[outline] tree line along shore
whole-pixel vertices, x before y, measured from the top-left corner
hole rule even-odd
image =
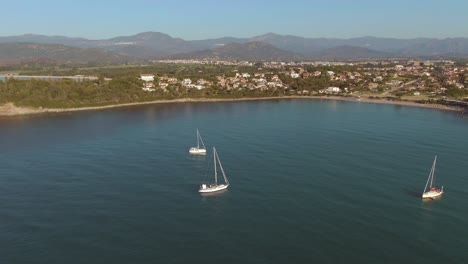
[[[21,80],[10,74],[0,84],[0,106],[0,113],[28,113],[71,109],[86,109],[100,107],[111,107],[138,103],[178,101],[240,100],[247,99],[312,97],[375,102],[382,102],[436,107],[442,109],[462,109],[455,107],[448,107],[448,99],[463,101],[468,95],[468,90],[464,88],[465,76],[465,67],[442,64],[429,67],[374,64],[367,62],[362,64],[298,65],[262,63],[247,63],[231,65],[204,64],[157,63],[143,66],[139,65],[133,66],[87,68],[45,66],[32,70],[17,71],[16,74],[27,75],[44,76],[44,78]],[[96,78],[74,80],[65,78],[61,79],[47,80],[46,76],[96,76]],[[142,76],[152,76],[149,82]],[[17,109],[28,109],[31,111],[21,111]]]

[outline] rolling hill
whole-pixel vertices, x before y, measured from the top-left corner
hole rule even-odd
[[[239,43],[231,43],[212,49],[187,53],[178,54],[167,57],[169,59],[195,59],[202,60],[200,59],[217,60],[243,60],[266,61],[281,61],[300,60],[304,58],[301,55],[296,53],[282,50],[275,47],[267,43],[259,42],[248,42],[243,44]]]
[[[367,48],[351,46],[339,46],[337,47],[330,48],[322,51],[316,55],[311,55],[311,58],[323,60],[346,60],[369,59],[377,59],[393,57],[397,57],[397,55],[395,54],[385,52],[377,51],[372,50]]]
[[[0,62],[16,63],[19,62],[30,61],[45,60],[50,62],[65,63],[87,63],[91,62],[100,63],[114,63],[135,60],[131,56],[125,55],[98,49],[86,49],[66,46],[61,44],[22,43],[11,42],[13,43],[0,43]]]

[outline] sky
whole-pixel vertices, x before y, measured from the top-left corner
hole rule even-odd
[[[105,0],[41,0],[15,0],[13,1],[1,1],[0,36],[8,36],[26,34],[57,35],[95,39],[104,39],[119,36],[133,35],[142,32],[151,31],[160,32],[188,40],[215,38],[228,36],[237,37],[251,37],[271,32],[284,35],[292,35],[306,37],[347,38],[367,36],[405,38],[428,37],[442,38],[453,37],[468,37],[468,0],[462,0],[282,0],[168,0],[164,1],[156,0],[115,0],[111,1]]]

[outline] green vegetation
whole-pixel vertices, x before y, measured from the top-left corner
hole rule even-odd
[[[457,98],[467,97],[468,95],[468,90],[464,89],[459,89],[455,87],[451,86],[447,88],[446,94],[448,97]]]
[[[53,108],[61,108],[95,106],[159,100],[166,100],[182,98],[245,98],[258,97],[281,96],[284,92],[276,89],[263,91],[244,88],[229,90],[221,89],[217,83],[217,76],[232,77],[239,72],[246,72],[250,73],[259,72],[257,67],[239,66],[213,65],[169,64],[157,63],[152,65],[138,66],[124,66],[71,68],[52,66],[34,70],[20,72],[21,75],[50,75],[59,76],[90,75],[99,76],[98,81],[91,81],[77,82],[65,79],[61,80],[20,80],[10,79],[0,85],[0,103],[11,102],[18,106],[27,106]],[[202,79],[213,83],[213,86],[201,90],[193,89],[188,89],[179,84],[169,86],[165,91],[158,88],[153,92],[142,91],[143,82],[136,77],[143,73],[152,73],[156,75],[156,79],[161,76],[176,77],[179,81],[185,78],[189,78],[193,80]],[[298,81],[298,85],[293,88],[300,88],[309,86],[307,82]],[[103,78],[112,78],[110,82],[105,82]]]
[[[313,91],[317,91],[321,89],[323,89],[330,86],[341,86],[342,84],[338,82],[334,81],[330,81],[330,78],[325,74],[323,74],[319,77],[315,78],[309,78],[305,79],[299,78],[294,79],[289,76],[290,75],[280,74],[279,76],[285,85],[289,86],[291,90],[295,90],[300,91],[304,90]]]
[[[253,66],[244,66],[205,64],[148,63],[147,65],[118,65],[95,67],[64,66],[33,64],[24,65],[15,69],[20,71],[19,75],[35,75],[72,76],[76,75],[93,76],[98,76],[98,80],[79,82],[67,79],[57,80],[18,80],[10,78],[4,82],[0,82],[0,105],[10,101],[18,106],[27,106],[51,108],[63,108],[110,105],[127,103],[188,98],[234,98],[269,97],[305,94],[318,94],[319,90],[332,86],[349,89],[352,93],[345,92],[338,94],[343,96],[386,97],[390,95],[396,96],[389,99],[395,100],[403,98],[412,99],[437,98],[443,95],[452,98],[460,98],[468,96],[468,89],[458,89],[453,85],[447,87],[446,94],[434,93],[442,85],[438,82],[447,81],[447,77],[442,68],[434,70],[434,78],[422,77],[420,83],[425,85],[420,97],[414,97],[415,88],[409,89],[387,84],[390,81],[397,80],[405,82],[420,78],[413,76],[394,76],[392,69],[379,80],[375,80],[375,76],[382,76],[381,71],[377,70],[372,75],[363,73],[369,70],[360,70],[352,66],[307,66],[302,69],[298,67],[262,68],[260,63]],[[143,82],[138,79],[139,74],[155,74],[155,91],[150,92],[142,90]],[[208,83],[205,89],[187,88],[179,82],[188,77],[194,83],[201,79]],[[292,78],[289,73],[301,71],[311,74],[317,71],[322,75],[300,78]],[[179,83],[175,84],[164,81],[168,86],[164,89],[158,88],[158,83],[164,77],[176,77]],[[283,87],[258,82],[261,77],[269,82],[278,76]],[[237,73],[249,73],[251,77],[247,79],[234,79]],[[345,77],[356,72],[362,73],[355,80]],[[332,78],[327,75],[326,71],[333,71],[338,78]],[[465,76],[461,74],[457,76],[460,81],[465,81]],[[5,66],[2,70],[16,70],[10,67]],[[224,78],[221,84],[218,78]]]
[[[167,91],[157,88],[155,92],[147,92],[142,90],[143,82],[137,78],[125,77],[106,82],[101,80],[93,81],[77,82],[65,79],[56,81],[36,80],[18,80],[10,79],[4,83],[0,81],[0,104],[11,102],[18,106],[27,106],[51,108],[64,108],[94,106],[140,102],[159,100],[168,100],[180,98],[241,98],[258,97],[279,96],[280,94],[275,91],[267,91],[263,92],[255,90],[226,90],[215,87],[201,90],[193,89],[189,89],[177,85],[168,87]]]
[[[81,82],[77,82],[67,79],[56,81],[34,80],[20,80],[10,79],[0,87],[1,102],[12,102],[19,106],[49,107],[53,108],[74,107],[130,102],[143,98],[144,92],[140,89],[141,85],[140,81],[136,79],[127,78],[109,82],[104,84],[99,81],[93,82],[89,81]]]

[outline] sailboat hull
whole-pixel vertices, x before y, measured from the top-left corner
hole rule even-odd
[[[205,184],[201,185],[200,190],[199,188],[199,193],[209,193],[218,192],[227,189],[229,185],[222,184],[220,185],[203,185]]]
[[[422,198],[425,199],[432,199],[436,198],[440,196],[445,192],[442,191],[428,191],[430,192],[426,192],[422,194]]]
[[[189,154],[194,155],[205,155],[207,154],[206,149],[199,148],[195,147],[193,147],[189,149]]]

